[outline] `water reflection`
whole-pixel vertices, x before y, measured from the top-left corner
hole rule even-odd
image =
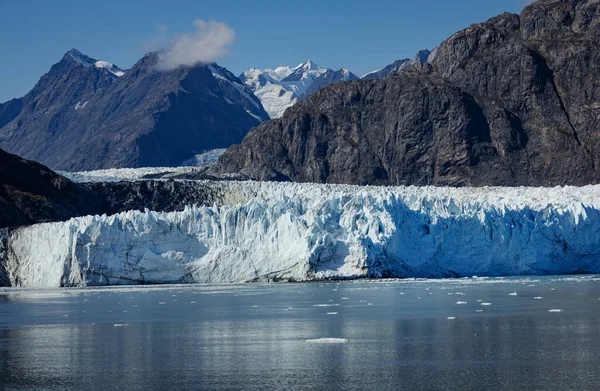
[[[583,284],[560,284],[556,295],[545,285],[530,287],[518,297],[509,296],[516,286],[460,286],[468,305],[456,306],[456,298],[448,295],[448,289],[423,285],[378,287],[366,290],[347,284],[277,286],[271,294],[252,294],[235,289],[204,295],[192,288],[146,292],[99,292],[31,299],[15,296],[0,296],[0,389],[223,389],[299,390],[304,389],[346,390],[379,389],[595,389],[599,381],[600,347],[596,330],[600,318],[597,282]],[[324,337],[349,339],[345,344],[309,344],[304,340]],[[478,297],[494,304],[483,313],[476,313]],[[330,308],[313,306],[320,303],[335,303],[338,315],[326,315]],[[559,314],[548,313],[548,308],[558,306],[568,309]],[[546,300],[532,300],[543,293]]]

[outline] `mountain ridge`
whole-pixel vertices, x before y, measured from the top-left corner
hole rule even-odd
[[[170,71],[156,71],[157,53],[148,53],[126,72],[108,62],[93,59],[76,50],[70,50],[40,80],[25,97],[0,104],[0,146],[10,152],[45,164],[54,169],[74,171],[104,168],[162,165],[177,165],[199,153],[216,148],[223,148],[240,141],[250,128],[269,118],[259,100],[230,72],[216,64],[202,64],[192,67],[183,67]]]

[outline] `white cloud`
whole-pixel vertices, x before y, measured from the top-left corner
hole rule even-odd
[[[228,49],[235,41],[235,34],[234,30],[224,23],[215,21],[206,21],[198,19],[193,22],[196,29],[194,32],[177,36],[171,39],[166,49],[159,52],[157,67],[160,70],[169,70],[181,67],[192,66],[202,63],[208,63],[224,57],[230,53]]]

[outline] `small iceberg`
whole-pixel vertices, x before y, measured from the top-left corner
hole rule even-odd
[[[306,340],[307,343],[324,344],[341,344],[346,343],[349,341],[347,339],[341,338],[322,338],[318,339],[310,339]]]

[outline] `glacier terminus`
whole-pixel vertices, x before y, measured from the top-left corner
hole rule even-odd
[[[483,276],[548,275],[600,272],[600,186],[541,188],[493,188],[383,187],[223,181],[197,181],[195,185],[221,195],[212,206],[189,206],[177,212],[130,211],[110,216],[84,216],[61,222],[37,224],[2,232],[0,283],[22,287],[48,287],[170,283],[237,283],[259,281],[299,281],[388,277],[403,278],[434,278]]]

